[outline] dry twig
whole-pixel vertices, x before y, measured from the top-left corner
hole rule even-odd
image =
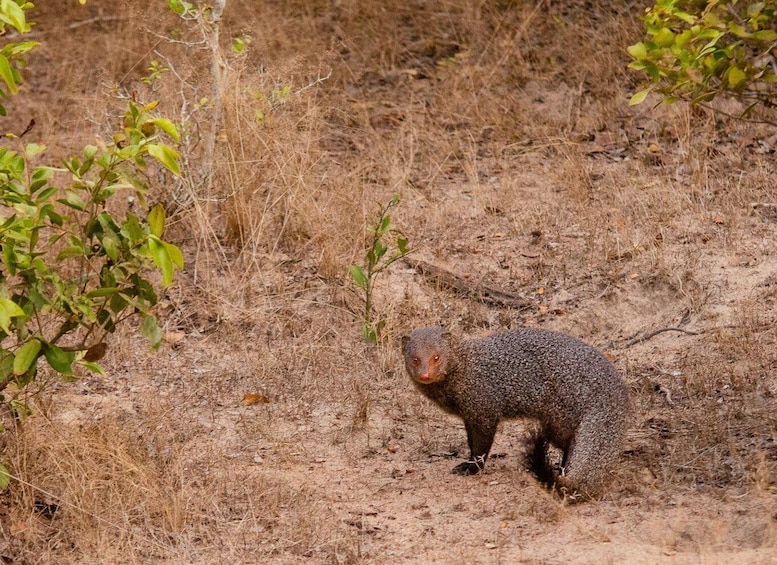
[[[623,348],[627,348],[639,343],[650,339],[661,333],[669,331],[675,331],[683,333],[687,335],[698,335],[704,332],[696,332],[675,327],[665,327],[643,335],[634,337],[630,339],[624,344]]]

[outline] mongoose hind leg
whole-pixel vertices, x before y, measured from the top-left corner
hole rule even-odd
[[[552,488],[556,480],[556,473],[554,473],[553,466],[549,459],[548,452],[550,444],[544,429],[538,429],[531,432],[527,439],[527,443],[528,449],[526,455],[526,461],[529,471],[547,488]]]
[[[470,460],[461,463],[452,469],[452,474],[465,475],[471,475],[476,474],[482,471],[491,448],[498,425],[498,421],[478,421],[476,422],[465,420],[465,428],[467,433],[468,443],[470,450]]]

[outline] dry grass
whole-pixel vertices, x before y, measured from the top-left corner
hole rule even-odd
[[[167,331],[182,330],[187,337],[152,356],[128,327],[112,339],[106,377],[55,387],[38,399],[40,414],[18,425],[7,422],[3,457],[17,478],[0,504],[0,556],[18,562],[188,563],[243,562],[580,562],[580,555],[613,562],[749,560],[767,562],[777,540],[772,513],[777,480],[774,213],[774,133],[678,107],[629,109],[625,102],[637,82],[625,69],[624,46],[640,36],[636,6],[506,2],[253,2],[229,0],[221,40],[248,33],[253,40],[244,56],[225,51],[223,121],[212,156],[205,153],[212,115],[210,78],[207,49],[159,40],[165,34],[196,43],[203,32],[171,16],[163,4],[120,10],[102,6],[36,7],[41,52],[31,62],[25,95],[8,106],[20,123],[35,115],[36,131],[53,156],[66,154],[112,131],[124,108],[116,93],[158,100],[167,115],[186,124],[185,180],[151,176],[152,200],[164,202],[173,216],[172,237],[185,248],[187,264],[160,315]],[[487,474],[467,481],[447,475],[466,443],[462,426],[418,397],[403,376],[396,338],[413,327],[437,323],[471,335],[528,323],[572,332],[612,353],[632,388],[635,411],[625,462],[613,475],[613,489],[601,501],[567,508],[523,472],[525,425],[504,424]],[[436,287],[397,264],[378,281],[376,304],[387,325],[380,346],[370,347],[360,341],[360,298],[347,277],[347,264],[361,260],[366,226],[377,206],[397,191],[403,199],[393,215],[419,256],[480,283],[516,292],[532,306],[522,311],[491,307]],[[170,69],[151,87],[139,81],[153,59]],[[627,347],[628,338],[668,326],[698,333],[665,332]],[[249,392],[267,398],[268,403],[240,403]]]

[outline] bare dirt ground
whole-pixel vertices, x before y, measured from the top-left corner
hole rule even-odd
[[[222,37],[251,33],[249,55],[227,58],[223,130],[219,134],[213,194],[170,182],[152,187],[174,213],[173,239],[186,250],[187,265],[159,311],[167,342],[154,354],[129,326],[112,337],[104,364],[109,377],[87,376],[74,383],[52,383],[36,398],[37,414],[5,432],[3,457],[17,478],[0,504],[0,561],[8,563],[776,563],[777,556],[777,130],[683,107],[626,106],[637,80],[626,72],[625,46],[640,37],[639,6],[615,4],[592,10],[574,3],[358,2],[228,2]],[[501,426],[485,473],[469,478],[449,473],[467,453],[464,426],[420,397],[403,372],[398,338],[415,327],[436,324],[472,336],[526,324],[564,330],[600,347],[620,368],[633,394],[634,412],[625,452],[608,491],[597,500],[571,506],[542,488],[526,469],[524,441],[532,422],[512,421]],[[36,18],[42,48],[25,81],[34,87],[18,110],[20,124],[34,115],[49,151],[65,153],[111,131],[117,90],[136,89],[144,99],[159,99],[177,121],[207,87],[207,52],[193,45],[197,35],[161,7],[123,11],[89,2],[86,7],[42,8]],[[361,339],[359,295],[346,270],[364,254],[365,226],[394,191],[402,197],[392,216],[409,240],[415,257],[462,277],[475,288],[489,286],[514,294],[521,307],[498,306],[452,291],[399,261],[377,281],[376,309],[387,323],[377,346]],[[171,69],[152,90],[140,83],[152,58]],[[209,126],[206,107],[189,115],[193,139]],[[193,177],[202,147],[193,142],[184,152]],[[159,36],[175,36],[192,44],[166,44]]]

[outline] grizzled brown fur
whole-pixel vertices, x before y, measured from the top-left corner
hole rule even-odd
[[[474,474],[482,469],[490,451],[499,421],[506,418],[526,417],[538,420],[541,427],[535,446],[544,451],[548,442],[564,452],[561,474],[548,467],[538,473],[553,479],[558,487],[568,493],[586,497],[598,493],[606,481],[608,468],[618,459],[626,429],[629,406],[628,390],[612,364],[596,349],[575,338],[558,332],[535,328],[525,328],[472,340],[458,340],[440,327],[416,329],[402,340],[406,370],[420,391],[445,410],[464,419],[472,459],[455,467],[453,473]]]

